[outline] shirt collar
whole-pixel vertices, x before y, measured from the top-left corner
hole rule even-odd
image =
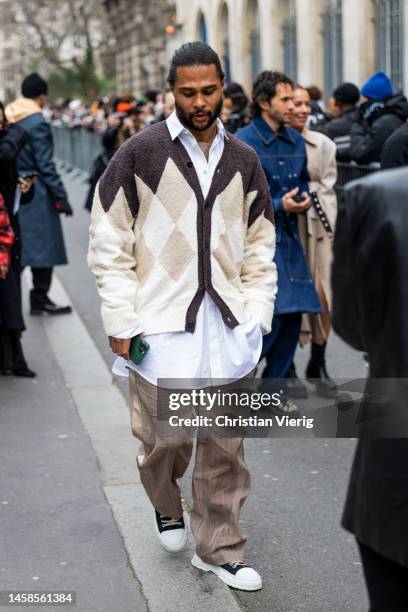
[[[190,131],[186,128],[184,126],[179,119],[176,111],[173,111],[166,121],[171,137],[173,141],[183,133],[188,134],[194,138]],[[217,129],[217,135],[224,139],[229,140],[227,133],[223,124],[218,117],[216,121]]]
[[[292,144],[296,144],[291,134],[291,129],[284,124],[278,132],[274,131],[261,116],[255,116],[252,120],[254,129],[258,134],[263,141],[266,146],[270,144],[277,138],[281,138],[287,141]]]

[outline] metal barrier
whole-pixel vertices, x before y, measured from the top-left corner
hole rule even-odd
[[[97,132],[91,132],[83,128],[70,128],[52,126],[56,156],[71,166],[78,167],[88,172],[91,171],[94,159],[102,152],[101,138],[101,134]],[[336,192],[339,200],[343,199],[344,186],[351,181],[365,176],[379,170],[380,164],[373,164],[362,166],[352,163],[338,163],[337,168],[338,174],[336,186]]]
[[[54,142],[54,152],[55,156],[71,166],[80,168],[90,173],[94,160],[103,150],[101,142],[102,135],[97,132],[91,132],[83,128],[73,128],[71,129],[63,127],[51,126]]]
[[[354,162],[346,163],[337,162],[337,181],[335,188],[338,201],[338,205],[342,203],[344,198],[344,188],[346,184],[354,180],[362,178],[374,172],[377,172],[380,168],[380,163],[373,163],[369,165],[359,165]]]

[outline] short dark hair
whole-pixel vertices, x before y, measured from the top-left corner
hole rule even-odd
[[[184,44],[176,50],[172,58],[168,75],[168,83],[172,86],[174,86],[177,76],[177,68],[185,66],[215,65],[218,76],[220,80],[223,80],[225,76],[221,65],[220,59],[216,52],[208,45],[202,42],[189,42]]]
[[[48,84],[41,76],[34,72],[30,74],[23,80],[21,88],[22,95],[27,98],[35,99],[41,95],[48,95]]]
[[[355,106],[359,102],[360,96],[360,92],[358,88],[354,83],[346,82],[339,85],[333,92],[333,97],[336,102],[347,104],[351,106]]]
[[[282,72],[276,71],[263,71],[255,79],[252,90],[252,97],[251,110],[253,115],[257,116],[261,115],[261,109],[259,105],[259,101],[270,101],[276,94],[276,86],[279,84],[287,84],[294,88],[294,81]]]
[[[305,88],[308,92],[311,99],[312,100],[317,102],[322,99],[322,91],[319,87],[315,85],[312,85]]]

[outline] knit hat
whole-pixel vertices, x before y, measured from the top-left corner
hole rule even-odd
[[[336,101],[341,102],[347,104],[357,104],[360,97],[360,93],[358,87],[354,84],[349,82],[345,82],[340,85],[335,89],[333,93],[333,97]]]
[[[393,90],[391,81],[389,77],[383,72],[377,72],[370,77],[361,89],[361,94],[369,99],[376,100],[380,100],[389,97],[393,96]]]
[[[47,82],[43,79],[36,73],[32,73],[23,80],[21,89],[23,97],[33,99],[43,94],[47,96],[48,90],[48,86]]]

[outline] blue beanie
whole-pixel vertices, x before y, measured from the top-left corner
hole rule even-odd
[[[370,99],[377,100],[383,99],[389,97],[393,95],[393,90],[391,81],[389,77],[383,72],[379,71],[370,77],[361,89],[361,94],[365,97]]]

